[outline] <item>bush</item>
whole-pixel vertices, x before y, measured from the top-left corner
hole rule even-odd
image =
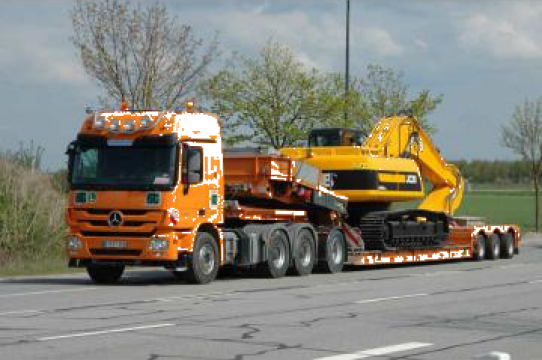
[[[38,171],[35,162],[21,163],[12,160],[12,156],[0,156],[0,267],[20,261],[50,259],[62,257],[66,228],[64,220],[65,195],[54,188],[51,176]],[[19,160],[30,159],[24,156]],[[27,166],[31,163],[35,165]]]

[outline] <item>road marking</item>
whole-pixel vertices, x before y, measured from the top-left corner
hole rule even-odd
[[[23,314],[42,313],[42,311],[36,310],[18,310],[20,311],[16,311],[4,312],[0,313],[0,316],[12,315]]]
[[[368,299],[364,300],[356,301],[356,303],[361,304],[379,302],[393,300],[418,297],[427,296],[430,294],[424,293],[420,293],[416,294],[412,294],[397,296],[386,297],[380,298]]]
[[[64,339],[80,337],[93,336],[111,333],[117,333],[134,331],[166,327],[175,326],[175,324],[171,323],[165,323],[161,324],[158,324],[133,327],[114,329],[98,331],[78,333],[63,335],[38,338],[37,341],[47,341]]]
[[[434,345],[430,343],[412,342],[400,344],[377,348],[359,351],[354,353],[344,354],[327,357],[319,358],[314,360],[355,360],[367,358],[375,356],[380,356],[390,354],[392,353],[405,351]]]
[[[96,287],[85,287],[87,288],[68,289],[48,290],[44,291],[40,291],[23,293],[1,294],[0,293],[0,298],[23,296],[38,295],[55,293],[76,292],[94,290],[98,288]]]
[[[538,280],[531,281],[528,283],[533,284],[538,283],[542,283],[542,279],[538,279]]]

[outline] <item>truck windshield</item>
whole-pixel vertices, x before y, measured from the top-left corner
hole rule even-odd
[[[72,188],[145,189],[151,189],[162,190],[171,189],[175,183],[175,166],[177,158],[177,146],[144,147],[109,146],[105,147],[80,147],[74,154],[70,180]]]

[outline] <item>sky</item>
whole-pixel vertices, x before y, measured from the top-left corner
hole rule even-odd
[[[350,71],[353,76],[364,77],[368,64],[378,64],[402,72],[412,94],[424,89],[443,96],[444,101],[429,117],[429,121],[438,129],[432,140],[447,159],[513,159],[517,156],[501,144],[501,127],[509,122],[516,105],[542,96],[542,1],[458,0],[454,1],[404,0],[350,0]],[[75,137],[88,105],[96,105],[100,87],[86,75],[70,39],[72,32],[69,14],[74,4],[69,0],[21,1],[0,1],[0,106],[2,110],[0,121],[0,150],[16,149],[21,142],[42,146],[45,150],[43,162],[45,169],[55,170],[66,165],[65,147]],[[346,0],[290,0],[286,1],[232,0],[182,0],[164,2],[173,15],[181,22],[193,26],[195,34],[209,40],[216,32],[223,55],[234,51],[255,56],[270,37],[291,48],[303,64],[324,71],[344,71],[345,55],[345,22]]]

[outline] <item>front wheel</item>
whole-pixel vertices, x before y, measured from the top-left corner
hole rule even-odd
[[[105,264],[92,264],[88,265],[86,269],[89,276],[95,284],[114,284],[118,282],[122,276],[125,268],[125,266],[121,264],[117,265]]]
[[[199,232],[196,237],[195,245],[190,265],[186,275],[189,282],[196,284],[205,284],[213,281],[217,275],[219,267],[219,252],[217,243],[212,235],[206,232]]]
[[[476,261],[481,261],[485,259],[486,249],[486,245],[485,236],[483,235],[477,235],[475,243],[474,250],[473,259]]]
[[[268,254],[266,268],[267,275],[272,278],[279,278],[285,275],[289,267],[290,259],[289,244],[288,237],[284,231],[280,230],[274,230],[270,237],[267,249]]]

